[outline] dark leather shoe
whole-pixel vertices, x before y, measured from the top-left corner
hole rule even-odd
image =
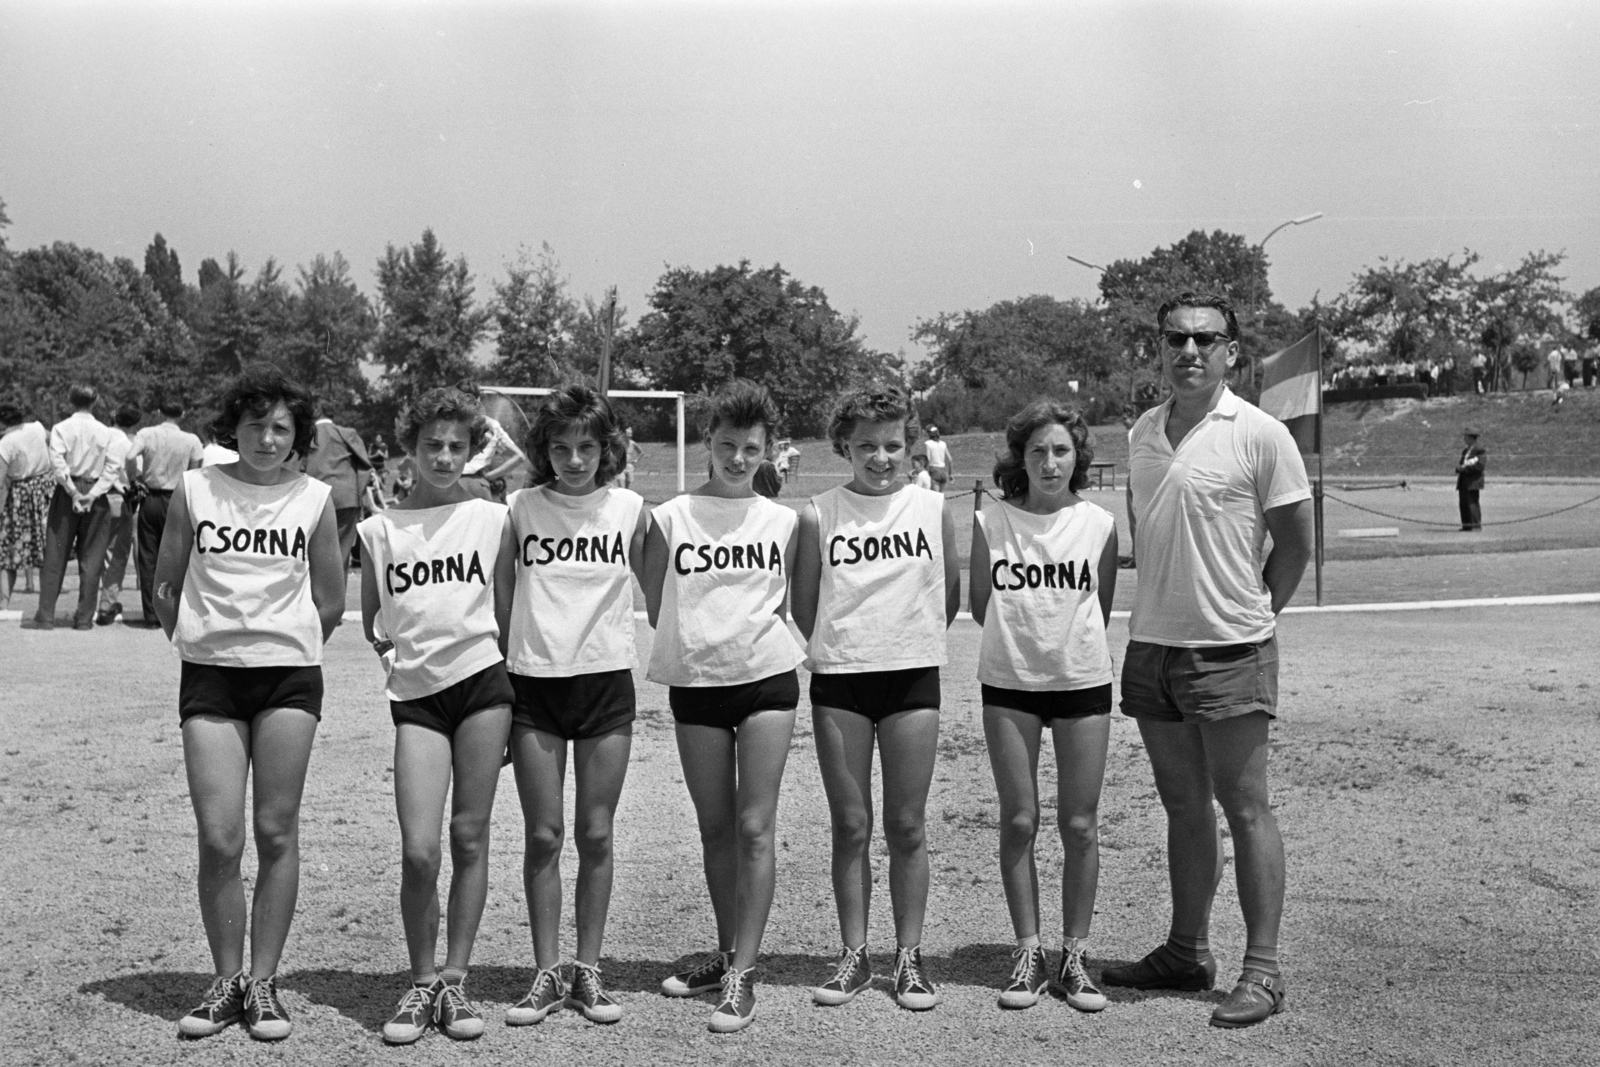
[[[54,620],[46,620],[36,616],[25,618],[21,622],[21,628],[27,630],[53,630],[55,626]]]
[[[1185,991],[1201,991],[1213,988],[1216,974],[1216,962],[1209,958],[1191,968],[1173,959],[1159,947],[1137,962],[1124,966],[1102,968],[1102,978],[1106,984],[1143,989],[1169,989]]]
[[[98,626],[105,626],[111,624],[121,617],[123,611],[121,603],[114,603],[98,611],[94,618],[94,624]]]
[[[1226,1028],[1242,1028],[1260,1023],[1283,1009],[1286,993],[1286,982],[1281,976],[1274,976],[1253,970],[1246,970],[1241,975],[1232,991],[1216,1008],[1210,1020],[1210,1026]]]

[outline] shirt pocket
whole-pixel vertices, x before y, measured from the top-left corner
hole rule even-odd
[[[1236,503],[1240,496],[1226,476],[1218,472],[1203,470],[1191,470],[1185,480],[1185,496],[1193,514],[1208,523],[1216,521],[1230,509],[1230,503]]]

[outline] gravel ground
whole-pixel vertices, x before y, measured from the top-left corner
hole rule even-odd
[[[618,868],[604,967],[626,1011],[618,1026],[594,1027],[570,1011],[521,1031],[495,1022],[531,981],[531,953],[520,891],[520,818],[509,772],[497,805],[492,885],[470,987],[492,1014],[484,1039],[460,1046],[432,1033],[412,1049],[385,1050],[377,1034],[404,982],[404,950],[397,910],[398,840],[390,789],[391,731],[376,669],[354,626],[340,630],[328,647],[328,702],[304,802],[302,898],[281,982],[297,1031],[283,1046],[257,1046],[236,1028],[203,1042],[180,1043],[173,1024],[203,990],[210,969],[193,896],[194,848],[173,699],[178,666],[153,634],[117,627],[87,636],[0,628],[6,686],[0,702],[0,945],[13,963],[0,982],[14,1024],[0,1046],[0,1064],[92,1064],[573,1062],[612,1063],[1058,1063],[1592,1063],[1600,966],[1591,913],[1600,885],[1600,727],[1591,662],[1600,606],[1283,618],[1284,716],[1277,732],[1274,783],[1291,859],[1285,950],[1290,1010],[1253,1031],[1212,1031],[1205,1021],[1220,993],[1149,995],[1113,989],[1107,1011],[1086,1017],[1053,1000],[1023,1013],[1000,1013],[993,1000],[1009,968],[1010,935],[995,863],[996,815],[972,682],[978,629],[960,622],[952,632],[940,764],[928,813],[935,875],[925,953],[946,1002],[928,1015],[898,1011],[883,988],[843,1009],[813,1008],[806,989],[829,974],[838,939],[827,879],[827,826],[807,717],[803,711],[780,813],[779,893],[761,963],[757,1025],[731,1038],[705,1032],[712,1000],[670,1001],[654,991],[677,958],[708,947],[712,929],[689,802],[681,783],[663,689],[643,683],[633,765],[618,819]],[[1103,805],[1103,872],[1092,951],[1098,961],[1136,959],[1165,932],[1163,824],[1135,728],[1117,717]],[[1218,900],[1214,935],[1226,980],[1244,949],[1231,873]],[[881,968],[892,945],[881,845],[871,943]],[[1039,850],[1045,900],[1057,897],[1059,853],[1048,807]]]

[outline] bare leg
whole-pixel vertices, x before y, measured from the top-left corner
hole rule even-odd
[[[1063,933],[1066,938],[1087,938],[1092,921],[1099,874],[1098,835],[1098,806],[1103,784],[1109,737],[1109,713],[1053,720],[1052,726],[1058,773],[1058,828],[1064,851],[1062,890]]]
[[[558,736],[517,724],[511,731],[514,771],[525,824],[524,887],[529,909],[531,933],[537,967],[542,970],[555,968],[561,961],[560,942],[561,895],[560,858],[564,834],[563,788],[568,744]]]
[[[12,593],[16,579],[16,569],[12,568],[0,569],[0,610],[9,609]]]
[[[1034,847],[1039,816],[1036,776],[1043,722],[1035,715],[1009,708],[985,704],[983,711],[986,744],[999,801],[999,854],[1002,883],[1015,935],[1019,939],[1039,934],[1040,926],[1038,881]]]
[[[575,810],[574,826],[579,863],[576,888],[577,961],[593,966],[598,964],[610,902],[614,871],[613,842],[613,820],[626,774],[631,748],[631,723],[603,735],[574,742]]]
[[[732,730],[678,723],[675,732],[685,783],[695,810],[701,839],[703,870],[715,918],[718,951],[731,952],[736,945],[738,877],[737,821],[737,776],[735,735]]]
[[[242,970],[247,913],[239,868],[245,841],[245,790],[250,758],[251,725],[213,715],[197,715],[187,720],[182,728],[186,773],[198,830],[198,895],[202,920],[217,975],[231,976]]]
[[[737,731],[738,767],[738,803],[737,830],[738,852],[738,924],[733,968],[740,971],[756,964],[775,891],[775,831],[777,806],[796,714],[795,709],[759,711],[749,716]]]
[[[251,977],[258,978],[275,975],[292,922],[297,901],[300,866],[298,838],[300,803],[318,719],[301,709],[275,708],[259,713],[251,723],[252,743],[254,822],[258,867],[251,912]]]
[[[898,712],[887,717],[878,726],[879,757],[883,780],[883,824],[889,852],[890,888],[898,946],[915,947],[921,943],[929,886],[929,870],[925,822],[926,802],[936,762],[939,715],[937,707]]]
[[[449,893],[446,967],[464,970],[468,967],[487,896],[490,820],[510,728],[510,705],[498,705],[472,714],[458,728],[454,737],[454,783],[450,832],[452,859],[452,879]]]
[[[397,813],[401,832],[402,860],[400,902],[412,977],[421,977],[437,973],[436,952],[440,910],[437,889],[441,858],[440,838],[444,807],[452,770],[451,738],[418,724],[404,723],[397,726],[394,759],[394,787]]]
[[[1152,767],[1155,783],[1169,822],[1167,836],[1169,877],[1173,902],[1172,933],[1190,937],[1208,937],[1211,905],[1222,873],[1222,852],[1212,797],[1212,786],[1200,725],[1139,719],[1139,727]]]
[[[818,763],[830,813],[832,840],[831,872],[841,933],[846,947],[855,948],[866,943],[871,891],[870,841],[872,828],[871,767],[875,736],[874,724],[865,716],[841,709],[813,706],[813,716]]]
[[[1250,945],[1277,947],[1285,890],[1285,860],[1282,840],[1269,800],[1267,772],[1269,757],[1269,717],[1261,711],[1200,726],[1215,795],[1228,821],[1234,845],[1238,891]]]

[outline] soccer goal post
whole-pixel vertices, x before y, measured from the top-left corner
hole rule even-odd
[[[676,407],[676,443],[678,492],[686,491],[685,408],[685,395],[682,391],[613,389],[606,393],[609,398],[626,399],[674,400]],[[556,390],[546,387],[525,387],[485,385],[480,387],[481,391],[497,393],[507,397],[522,396],[547,396]]]

